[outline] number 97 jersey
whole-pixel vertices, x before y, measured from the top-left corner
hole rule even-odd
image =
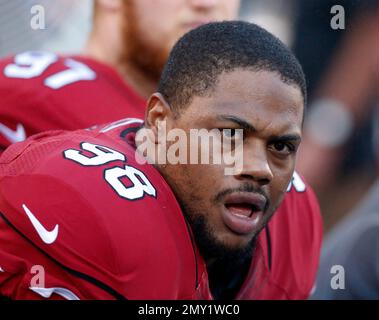
[[[123,80],[115,70],[94,60],[80,56],[64,57],[48,52],[25,52],[0,61],[0,152],[13,143],[22,141],[28,136],[45,131],[58,129],[73,130],[86,128],[96,124],[115,121],[127,117],[125,116],[143,118],[145,107],[145,100],[135,93]]]
[[[135,149],[123,140],[112,137],[118,124],[99,130],[82,130],[71,132],[59,131],[39,134],[9,147],[0,158],[0,295],[18,299],[60,298],[73,299],[190,299],[199,297],[200,276],[205,270],[199,270],[197,261],[198,253],[192,241],[192,235],[172,192],[157,170],[149,164],[139,164],[135,159]],[[128,120],[119,124],[123,125],[134,121]],[[126,130],[135,130],[132,125]]]

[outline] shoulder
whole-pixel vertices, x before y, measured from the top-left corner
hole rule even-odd
[[[171,192],[163,179],[153,167],[147,164],[138,164],[134,159],[134,149],[122,140],[118,140],[94,131],[81,130],[73,132],[63,131],[48,132],[33,136],[22,143],[12,145],[2,155],[0,159],[0,185],[2,198],[12,200],[12,205],[21,209],[29,202],[42,202],[37,206],[42,210],[46,206],[42,203],[55,203],[59,198],[62,213],[70,208],[76,211],[76,220],[100,220],[99,227],[109,224],[117,225],[116,221],[131,216],[131,212],[143,212],[148,205],[155,205],[158,193],[162,192],[167,195]],[[56,218],[64,219],[55,211],[48,216]],[[132,216],[138,220],[142,216],[136,213]],[[82,203],[86,208],[74,209]],[[101,220],[108,220],[105,225]],[[122,210],[128,208],[127,212]]]
[[[1,97],[0,112],[0,145],[4,148],[13,143],[23,141],[26,137],[36,133],[57,128],[71,128],[71,123],[77,122],[74,112],[70,112],[70,107],[77,112],[78,108],[73,105],[77,99],[71,93],[63,92],[61,88],[66,88],[82,79],[94,79],[97,75],[89,67],[75,65],[67,63],[67,58],[48,52],[36,52],[28,51],[7,58],[0,61],[0,93]]]
[[[56,89],[61,86],[64,86],[62,79],[66,78],[61,73],[60,77],[56,76],[57,72],[69,69],[71,67],[75,67],[72,63],[72,58],[68,57],[64,57],[51,52],[43,51],[26,51],[4,59],[0,61],[0,83],[2,88],[18,89],[20,91],[29,89],[32,87],[38,87],[42,89]],[[19,85],[16,88],[15,85]]]
[[[78,87],[92,87],[92,83],[107,85],[111,88],[126,89],[127,87],[118,73],[111,67],[88,57],[78,55],[70,56],[65,56],[46,51],[26,51],[6,58],[0,61],[0,83],[2,90],[3,87],[23,90],[37,87],[47,92],[59,92],[74,89]],[[13,87],[18,84],[17,88]],[[96,92],[91,93],[96,94]]]
[[[47,51],[26,51],[4,59],[0,61],[0,92],[6,92],[7,94],[2,104],[27,108],[39,106],[47,97],[52,98],[57,96],[60,99],[64,98],[68,92],[74,91],[79,88],[82,89],[98,79],[98,70],[102,71],[105,67],[98,63],[85,57],[73,56],[63,56]],[[33,111],[29,110],[30,114]]]
[[[26,137],[39,132],[56,129],[64,129],[71,130],[88,127],[103,121],[113,121],[127,115],[132,116],[141,116],[144,109],[144,102],[121,78],[115,70],[108,66],[92,59],[80,56],[62,56],[49,52],[36,52],[28,51],[5,59],[0,62],[0,94],[2,98],[0,106],[0,145],[3,149],[10,144],[21,141]]]
[[[318,200],[311,186],[307,184],[306,180],[295,171],[293,177],[289,185],[283,201],[273,219],[287,222],[288,223],[293,223],[292,227],[297,229],[295,235],[303,236],[308,235],[310,239],[308,240],[321,238],[322,232],[322,219]]]
[[[69,263],[77,265],[81,271],[103,277],[98,271],[102,270],[127,291],[130,297],[141,298],[173,297],[174,292],[178,293],[191,287],[185,286],[178,289],[174,279],[182,275],[182,281],[194,283],[194,266],[192,246],[184,219],[172,192],[164,180],[152,166],[138,164],[134,159],[134,150],[129,146],[113,139],[101,133],[83,130],[74,132],[57,132],[53,134],[42,134],[10,147],[0,158],[0,211],[21,233],[41,249],[47,252],[62,263]],[[42,237],[32,222],[35,218],[48,232],[56,230],[51,239]],[[130,281],[122,284],[125,277],[130,277]],[[154,290],[149,289],[150,285],[157,286]]]
[[[309,295],[314,284],[319,263],[322,237],[322,220],[319,205],[316,196],[312,189],[305,181],[302,177],[295,172],[294,176],[283,201],[269,224],[269,229],[271,234],[272,248],[272,264],[277,283],[286,289],[288,297],[295,298],[306,299]]]

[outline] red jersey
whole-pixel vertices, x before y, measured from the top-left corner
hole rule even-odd
[[[12,143],[22,141],[28,136],[44,131],[60,129],[69,130],[83,129],[101,123],[112,122],[127,116],[131,117],[144,118],[145,100],[134,92],[112,68],[89,58],[77,56],[69,57],[63,57],[47,52],[26,52],[0,61],[0,152]]]
[[[102,299],[122,298],[133,299],[212,299],[205,262],[199,253],[189,227],[171,190],[155,168],[148,164],[138,164],[133,143],[133,133],[142,122],[129,119],[91,130],[81,130],[73,132],[53,132],[43,133],[8,148],[0,159],[0,294],[14,298],[35,299],[41,298]],[[313,192],[296,176],[281,205],[269,224],[269,232],[260,234],[248,274],[236,298],[241,299],[304,299],[308,297],[314,282],[318,264],[321,241],[322,227],[319,209]],[[44,271],[43,286],[36,281],[38,267]]]

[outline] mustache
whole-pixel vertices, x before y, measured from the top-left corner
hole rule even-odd
[[[249,193],[254,193],[262,195],[265,198],[266,202],[264,210],[266,212],[270,205],[270,200],[268,196],[264,190],[251,184],[246,183],[236,188],[232,188],[226,189],[218,193],[214,198],[214,203],[218,203],[222,202],[223,198],[228,195],[234,193],[242,192]]]

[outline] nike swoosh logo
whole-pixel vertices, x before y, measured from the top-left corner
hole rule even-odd
[[[19,123],[17,126],[16,130],[13,130],[6,126],[1,123],[0,124],[0,133],[8,140],[12,143],[20,142],[25,140],[26,138],[26,134],[25,129],[23,125]]]
[[[33,226],[44,243],[49,244],[49,245],[55,242],[57,238],[59,229],[59,225],[57,224],[51,232],[44,228],[44,227],[33,214],[27,207],[24,203],[22,206],[24,210],[31,222]]]

